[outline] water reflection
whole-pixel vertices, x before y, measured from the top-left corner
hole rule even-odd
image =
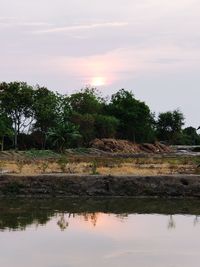
[[[196,200],[156,200],[134,199],[51,199],[47,200],[0,200],[0,266],[7,267],[86,267],[90,266],[101,267],[162,267],[196,267],[200,259],[199,249],[200,245],[200,229],[199,225],[200,207],[200,201]]]
[[[198,225],[200,221],[199,218],[199,216],[195,216],[194,221],[194,226]]]
[[[101,214],[97,213],[90,213],[92,214],[87,213],[85,214],[73,214],[73,218],[80,217],[78,218],[82,217],[84,220],[86,222],[90,224],[95,228],[98,222],[98,216],[101,216]],[[58,217],[57,225],[58,225],[61,231],[65,231],[69,226],[70,228],[70,222],[69,220],[72,214],[59,214]],[[167,225],[167,229],[172,230],[176,228],[176,223],[175,216],[171,215],[170,215],[167,220],[168,220]],[[199,216],[192,216],[191,214],[191,225],[192,223],[195,228],[199,223]],[[119,214],[121,215],[115,215],[116,218],[121,222],[122,222],[130,217],[127,215]],[[108,213],[107,215],[109,215]]]
[[[68,222],[66,218],[65,220],[65,214],[61,214],[61,215],[57,223],[57,224],[60,228],[62,232],[63,231],[69,226],[69,222]]]
[[[63,231],[67,229],[70,225],[70,218],[80,217],[94,227],[98,224],[98,220],[101,213],[109,214],[113,214],[118,220],[122,222],[128,219],[131,214],[159,214],[168,215],[167,228],[172,230],[177,227],[174,215],[177,214],[189,214],[193,216],[193,225],[195,226],[199,225],[200,206],[200,200],[161,200],[133,199],[129,198],[115,199],[71,199],[65,199],[33,200],[5,199],[0,201],[0,230],[26,230],[26,227],[33,225],[36,227],[47,224],[54,216],[58,216],[57,225]]]
[[[176,224],[174,219],[172,215],[171,214],[169,220],[168,225],[168,229],[171,229],[176,228]]]

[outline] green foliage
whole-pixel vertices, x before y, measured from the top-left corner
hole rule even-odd
[[[111,115],[115,117],[119,120],[119,126],[118,137],[136,142],[141,142],[148,141],[153,130],[152,125],[153,118],[149,108],[145,103],[135,99],[133,93],[122,89],[112,96],[111,101],[107,108],[106,107],[107,114]]]
[[[12,123],[14,124],[15,140],[14,139],[15,148],[17,148],[17,136],[20,132],[20,131],[25,129],[26,128],[31,124],[33,116],[33,88],[26,83],[24,82],[15,82],[7,83],[3,82],[5,83],[0,83],[0,96],[1,108],[5,114],[12,119]]]
[[[72,110],[75,112],[82,114],[95,114],[101,112],[101,111],[103,107],[103,102],[102,98],[99,97],[95,88],[86,88],[82,90],[80,90],[82,91],[71,95],[68,100]]]
[[[72,113],[71,118],[71,122],[78,126],[80,134],[81,134],[82,138],[82,145],[88,146],[91,140],[92,140],[96,138],[113,138],[116,136],[117,130],[118,124],[119,126],[119,121],[113,116],[108,116],[100,114],[88,114]]]
[[[72,113],[71,118],[71,122],[78,127],[81,137],[82,137],[81,140],[80,140],[83,145],[87,146],[91,140],[95,138],[95,117],[91,114],[82,114],[75,112],[77,113]]]
[[[119,125],[119,120],[114,117],[114,116],[96,115],[95,118],[95,136],[98,138],[114,138],[117,134],[117,129]]]
[[[110,103],[103,99],[95,88],[86,88],[69,96],[65,95],[60,95],[38,85],[34,88],[23,82],[14,82],[8,83],[2,82],[0,85],[0,140],[1,150],[5,146],[10,148],[14,147],[22,150],[31,149],[55,149],[62,153],[66,148],[71,147],[83,146],[87,147],[94,138],[115,138],[126,139],[135,142],[153,142],[156,138],[171,144],[180,144],[195,145],[200,144],[200,137],[197,133],[195,128],[189,127],[183,130],[184,120],[183,114],[178,110],[160,113],[155,123],[154,115],[146,104],[136,99],[131,91],[121,89],[117,93],[112,95]],[[12,141],[14,135],[14,141],[12,145]]]
[[[51,128],[48,133],[48,138],[52,144],[55,149],[61,153],[64,153],[65,149],[71,146],[73,143],[75,141],[81,137],[77,128],[75,125],[69,122],[59,122],[55,128]]]
[[[6,137],[11,138],[13,136],[12,121],[5,113],[1,113],[0,111],[0,141],[1,149],[3,152],[4,146],[4,138]]]
[[[64,173],[68,172],[67,171],[67,164],[69,163],[68,159],[64,154],[57,162],[60,167],[61,171]]]
[[[177,135],[176,139],[174,143],[178,145],[191,145],[193,146],[200,145],[200,137],[197,132],[197,130],[193,127],[188,127],[184,129],[178,134]],[[195,152],[198,152],[198,147],[197,149],[196,147],[197,151]]]
[[[34,129],[41,131],[41,132],[43,136],[42,147],[44,150],[46,143],[46,135],[49,129],[50,128],[54,127],[59,116],[59,113],[62,99],[61,96],[50,91],[46,88],[37,86],[36,90],[34,92],[34,102],[33,106],[35,123],[34,125]]]
[[[193,127],[188,127],[184,129],[182,133],[182,144],[187,145],[200,145],[200,137],[197,133],[197,130]]]
[[[90,149],[85,147],[78,147],[72,150],[75,151],[73,152],[80,154],[88,154],[90,151]]]
[[[180,136],[182,129],[183,124],[184,126],[184,117],[182,113],[178,110],[174,110],[173,112],[168,111],[168,112],[161,113],[159,114],[156,126],[157,134],[158,139],[164,141],[168,142],[170,144],[176,144],[178,139]]]
[[[55,158],[59,156],[59,155],[53,152],[54,151],[46,150],[42,150],[30,149],[30,150],[25,152],[25,156],[32,159],[48,158]]]

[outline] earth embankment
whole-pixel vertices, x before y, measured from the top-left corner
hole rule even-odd
[[[79,196],[100,197],[162,197],[169,198],[173,197],[182,198],[200,198],[200,175],[178,175],[156,176],[122,176],[100,175],[72,175],[58,174],[44,175],[30,176],[10,175],[4,174],[0,176],[0,196],[3,197],[8,196],[31,197],[75,197]]]

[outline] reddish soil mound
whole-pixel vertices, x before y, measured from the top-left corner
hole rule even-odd
[[[167,146],[158,142],[157,142],[154,144],[145,143],[143,144],[135,144],[131,142],[126,140],[108,139],[95,139],[90,144],[93,148],[108,152],[121,153],[139,153],[143,152],[150,153],[167,153],[172,152],[170,148]]]

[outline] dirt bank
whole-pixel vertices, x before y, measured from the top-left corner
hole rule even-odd
[[[157,176],[125,176],[81,175],[55,175],[50,175],[25,176],[9,175],[0,175],[0,196],[10,196],[43,197],[62,197],[83,196],[102,197],[106,196],[111,197],[123,196],[134,197],[189,197],[200,198],[200,175],[179,175]]]

